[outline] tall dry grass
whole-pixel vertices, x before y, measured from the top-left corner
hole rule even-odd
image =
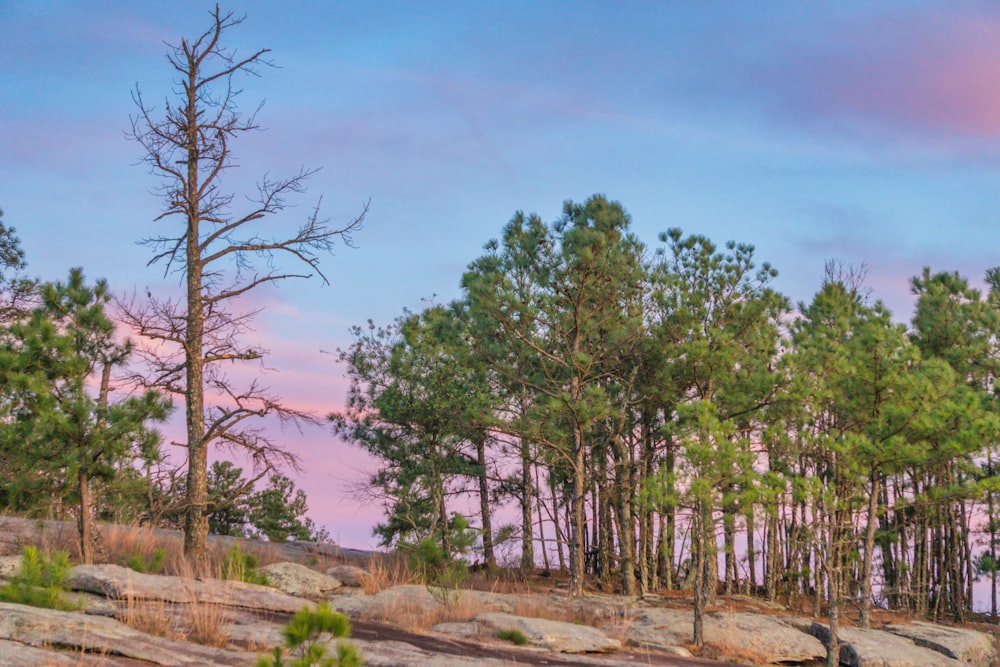
[[[409,584],[425,584],[420,575],[410,567],[408,559],[400,554],[395,553],[391,554],[373,554],[369,559],[366,569],[367,574],[362,581],[362,589],[366,595],[372,595],[392,587]]]
[[[483,611],[482,607],[474,600],[467,596],[462,596],[460,591],[450,598],[448,604],[432,603],[409,596],[399,596],[377,608],[372,608],[362,613],[361,620],[391,624],[404,630],[417,633],[429,631],[435,625],[448,622],[466,622]]]
[[[200,601],[188,579],[185,585],[187,602],[177,604],[154,599],[141,598],[128,590],[123,600],[124,605],[118,615],[118,620],[135,630],[170,639],[182,640],[217,647],[225,647],[229,642],[231,622],[225,604]]]

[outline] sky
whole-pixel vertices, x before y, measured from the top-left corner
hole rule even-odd
[[[263,128],[233,145],[240,166],[224,183],[242,198],[263,175],[288,176],[303,167],[320,169],[281,222],[294,230],[318,203],[332,224],[349,222],[371,201],[356,249],[340,247],[320,265],[330,285],[313,278],[258,292],[255,339],[271,351],[265,366],[250,369],[292,405],[324,415],[343,406],[348,384],[333,352],[351,344],[350,327],[369,320],[386,325],[403,311],[458,297],[461,274],[517,210],[556,220],[565,200],[581,201],[598,192],[625,205],[638,237],[655,249],[658,233],[670,228],[756,245],[756,257],[780,270],[775,286],[795,303],[812,299],[829,258],[868,268],[867,285],[904,322],[914,307],[908,281],[925,267],[962,273],[979,286],[987,268],[1000,264],[1000,6],[985,2],[629,2],[346,2],[292,1],[281,3],[248,1],[221,6],[248,17],[225,38],[241,54],[268,47],[275,67],[239,81],[241,108],[251,112],[263,100],[258,118]],[[136,88],[160,111],[175,89],[166,51],[209,27],[211,2],[0,0],[0,204],[6,225],[16,227],[33,277],[60,281],[75,265],[120,293],[176,293],[178,276],[166,276],[139,240],[162,233],[161,204],[139,146],[127,139]],[[322,427],[275,433],[304,462],[294,482],[308,494],[312,519],[346,547],[370,547],[380,507],[353,491],[370,461]]]

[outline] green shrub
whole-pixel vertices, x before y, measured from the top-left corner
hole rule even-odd
[[[350,632],[350,623],[345,615],[332,611],[327,602],[322,602],[313,611],[306,607],[297,612],[283,630],[285,647],[276,646],[270,656],[262,656],[257,663],[257,667],[360,667],[364,662],[353,645],[347,642],[338,642],[335,655],[330,655],[327,641],[320,641],[321,634],[328,633],[335,639],[346,638]],[[285,649],[288,650],[291,661],[286,660]]]
[[[508,630],[499,630],[496,635],[499,639],[511,642],[516,645],[524,645],[528,643],[528,639],[524,633],[516,629],[510,629]]]
[[[269,581],[266,575],[255,570],[259,564],[258,558],[251,554],[242,552],[239,544],[234,544],[232,549],[223,562],[221,569],[222,578],[260,585],[269,585]]]
[[[451,518],[448,528],[448,535],[451,553],[447,553],[437,536],[428,536],[415,543],[400,543],[400,550],[407,554],[411,570],[417,573],[424,582],[433,598],[446,607],[451,607],[460,596],[460,589],[468,576],[468,565],[464,556],[471,549],[479,535],[479,531],[471,528],[463,515],[456,513]]]
[[[164,569],[166,558],[166,552],[164,548],[157,548],[149,558],[145,557],[141,552],[137,550],[134,555],[125,560],[125,566],[139,573],[161,573]]]
[[[53,609],[68,610],[79,609],[79,604],[71,603],[64,599],[65,581],[70,566],[68,554],[64,551],[55,551],[50,556],[42,555],[35,546],[26,546],[23,552],[19,571],[6,586],[0,587],[0,601]]]

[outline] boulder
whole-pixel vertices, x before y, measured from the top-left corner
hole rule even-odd
[[[329,576],[339,580],[345,586],[356,587],[360,587],[369,576],[368,572],[361,568],[352,565],[342,564],[338,564],[327,569],[326,574]]]
[[[816,638],[784,623],[778,616],[740,612],[732,613],[714,612],[706,615],[706,640],[718,648],[725,646],[739,650],[741,655],[751,655],[762,662],[773,663],[791,663],[806,662],[824,657],[827,652],[825,646]]]
[[[793,627],[777,616],[740,612],[712,612],[705,615],[704,635],[706,644],[726,653],[738,649],[740,655],[751,656],[760,663],[806,662],[824,657],[827,651],[820,640]],[[638,609],[632,613],[631,623],[626,630],[627,643],[649,649],[667,650],[691,644],[693,637],[693,616],[691,611],[660,608]]]
[[[692,644],[692,615],[690,611],[662,608],[637,609],[631,616],[631,622],[626,631],[626,642],[634,646],[657,650],[665,650]]]
[[[621,650],[621,643],[617,640],[607,637],[602,631],[592,627],[545,619],[531,618],[496,612],[478,614],[472,620],[484,628],[483,634],[495,634],[501,631],[518,631],[524,634],[529,644],[562,653],[606,653]]]
[[[298,563],[286,562],[280,562],[258,568],[257,571],[267,576],[271,586],[289,595],[310,598],[322,598],[328,593],[342,587],[342,583],[336,578],[315,571]]]
[[[975,630],[937,625],[925,622],[914,622],[906,624],[891,624],[881,629],[909,639],[917,645],[933,650],[963,662],[973,667],[988,667],[996,662],[998,656],[994,640],[989,634]]]
[[[172,639],[167,639],[142,633],[112,619],[71,612],[65,612],[0,602],[0,640],[7,640],[36,647],[57,646],[91,652],[119,655],[160,665],[219,665],[237,667],[253,665],[256,661],[256,655],[235,652]]]
[[[19,556],[0,556],[0,579],[7,580],[13,577],[19,572],[22,558]]]
[[[906,638],[892,633],[875,630],[864,630],[853,628],[840,628],[838,634],[841,645],[839,658],[841,664],[851,667],[961,667],[963,663],[955,659],[921,646]],[[827,644],[831,641],[828,625],[813,622],[810,627],[810,633]]]
[[[211,579],[198,579],[144,574],[116,565],[80,565],[70,569],[67,579],[67,586],[72,589],[94,593],[113,599],[149,599],[175,603],[189,603],[196,598],[199,602],[267,611],[294,613],[307,604],[301,599],[276,591],[272,588],[234,581]]]

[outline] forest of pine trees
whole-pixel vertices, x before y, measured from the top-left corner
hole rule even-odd
[[[346,407],[330,415],[334,433],[370,452],[380,463],[366,485],[385,502],[386,516],[375,532],[387,547],[430,541],[447,557],[465,556],[473,523],[484,565],[567,571],[574,594],[589,581],[630,594],[687,587],[701,611],[720,592],[746,592],[774,599],[806,598],[818,608],[851,610],[865,626],[874,607],[903,609],[922,617],[963,619],[971,612],[974,582],[988,580],[995,615],[1000,482],[994,448],[1000,435],[993,385],[1000,342],[1000,270],[987,272],[988,295],[957,273],[924,271],[910,281],[916,304],[909,326],[898,324],[865,284],[865,269],[828,261],[813,300],[794,306],[772,287],[777,271],[755,260],[753,246],[730,242],[721,250],[707,238],[669,229],[651,250],[629,231],[630,219],[620,204],[596,195],[583,204],[569,202],[553,224],[519,212],[462,275],[462,298],[354,331],[354,343],[339,354],[352,383]],[[81,557],[91,558],[93,519],[180,528],[187,505],[183,475],[166,464],[155,426],[171,408],[157,392],[126,390],[132,352],[105,311],[111,296],[102,280],[89,287],[79,269],[64,283],[39,284],[22,277],[23,257],[11,230],[4,227],[0,356],[3,420],[0,426],[0,510],[78,521]],[[217,462],[209,472],[208,520],[213,533],[266,535],[271,539],[316,537],[303,496],[286,476],[274,475],[266,489],[228,462]]]
[[[817,608],[850,609],[867,626],[873,606],[907,610],[922,617],[962,619],[971,611],[974,581],[991,578],[995,611],[998,476],[993,449],[1000,433],[993,387],[1000,342],[1000,272],[989,271],[985,296],[958,273],[925,271],[910,282],[917,303],[909,326],[898,324],[865,284],[865,268],[829,261],[812,301],[793,305],[772,287],[777,271],[754,258],[754,246],[730,242],[721,250],[707,238],[670,228],[651,249],[630,233],[630,217],[618,203],[596,195],[583,204],[569,202],[553,224],[519,212],[463,274],[461,299],[402,314],[393,324],[355,328],[353,344],[340,352],[352,382],[347,407],[330,416],[336,433],[376,456],[380,466],[367,483],[385,501],[386,520],[375,529],[387,546],[433,539],[447,555],[456,555],[455,525],[473,498],[484,562],[494,566],[500,546],[516,542],[521,566],[567,570],[572,593],[580,593],[588,577],[629,594],[684,587],[694,590],[697,611],[721,591],[814,600]]]

